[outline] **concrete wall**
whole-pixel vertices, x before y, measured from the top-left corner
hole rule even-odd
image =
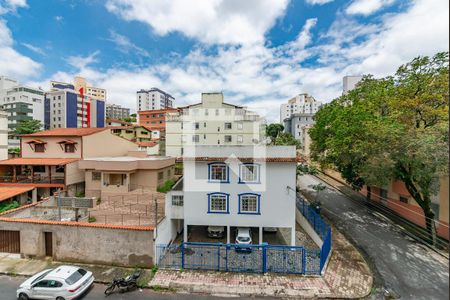
[[[151,267],[154,261],[153,231],[118,229],[102,228],[96,227],[74,226],[12,222],[0,221],[0,230],[16,230],[20,231],[20,251],[23,257],[43,257],[45,253],[44,232],[53,232],[53,259],[61,261],[89,263],[94,263],[110,265]]]
[[[317,234],[311,225],[297,208],[296,210],[296,220],[301,226],[305,231],[317,245],[317,246],[321,248],[323,244],[323,242],[319,235]]]
[[[66,165],[66,185],[70,185],[84,181],[84,171],[79,169],[78,167],[78,163],[77,162],[73,162]]]
[[[110,130],[105,130],[98,133],[86,136],[83,137],[83,158],[87,158],[105,156],[119,156],[126,155],[130,151],[134,151],[138,150],[138,146],[134,143],[123,138],[117,136],[111,133]],[[106,146],[108,145],[114,145],[112,146]]]

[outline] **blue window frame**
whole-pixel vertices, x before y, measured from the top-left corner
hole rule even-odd
[[[214,162],[208,164],[208,181],[214,183],[229,183],[229,168],[226,163],[220,162]]]
[[[229,214],[229,194],[225,193],[217,192],[213,192],[215,193],[208,193],[208,213],[223,214]]]
[[[238,204],[238,214],[243,214],[260,215],[260,194],[252,193],[240,193],[242,194],[238,194],[239,203]]]
[[[239,165],[239,182],[237,182],[241,184],[252,183],[260,183],[260,165],[256,163],[245,163]]]

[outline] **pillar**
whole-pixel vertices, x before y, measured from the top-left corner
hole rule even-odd
[[[291,246],[295,246],[296,244],[296,231],[295,226],[291,228]]]
[[[183,240],[184,242],[188,242],[188,226],[185,222],[184,226],[183,235]]]
[[[259,227],[259,244],[262,244],[263,242],[263,227]]]
[[[227,233],[227,244],[230,244],[230,226],[228,226],[226,227],[227,231],[226,229]]]
[[[32,203],[36,203],[37,201],[37,188],[34,188],[32,191]]]

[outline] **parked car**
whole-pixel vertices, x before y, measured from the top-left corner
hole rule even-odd
[[[225,227],[223,226],[208,226],[207,230],[208,234],[208,237],[215,238],[222,238],[224,235]]]
[[[239,245],[251,245],[252,243],[251,232],[250,228],[243,227],[239,227],[238,229],[237,227],[237,231],[235,243]],[[239,251],[251,251],[251,247],[237,247],[236,250]]]
[[[19,300],[38,299],[55,299],[59,300],[72,299],[76,298],[83,294],[93,283],[94,279],[92,272],[86,270],[76,266],[60,266],[54,269],[47,269],[36,274],[21,284],[17,290],[17,297]]]

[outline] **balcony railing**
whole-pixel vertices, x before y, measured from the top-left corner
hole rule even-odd
[[[33,177],[30,175],[17,175],[15,179],[14,176],[0,176],[0,183],[27,183],[46,184],[64,184],[64,177],[56,176],[48,176],[34,175]]]

